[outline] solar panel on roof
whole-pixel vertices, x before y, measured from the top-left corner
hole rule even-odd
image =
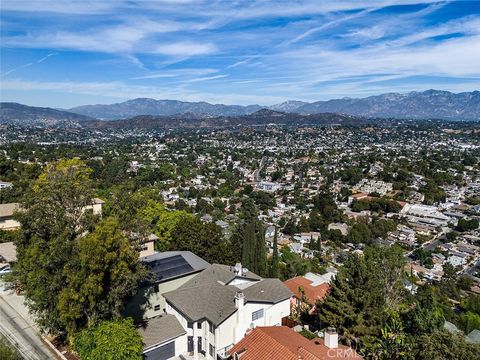
[[[171,257],[157,260],[147,263],[150,270],[156,274],[158,280],[164,280],[188,273],[194,270],[192,266],[180,255],[176,255]]]

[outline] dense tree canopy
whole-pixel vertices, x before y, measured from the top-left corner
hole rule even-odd
[[[211,263],[215,263],[232,264],[232,253],[230,241],[224,239],[221,229],[215,223],[204,223],[197,217],[190,216],[184,218],[180,224],[174,228],[171,234],[171,239],[170,250],[184,250],[191,251],[205,260]]]
[[[17,240],[18,261],[14,269],[14,275],[24,290],[27,303],[34,315],[42,330],[55,334],[66,333],[71,335],[83,326],[92,325],[103,319],[108,319],[118,316],[127,297],[132,295],[143,273],[138,263],[138,248],[144,238],[139,234],[126,231],[118,219],[111,217],[102,221],[89,210],[93,197],[92,184],[90,178],[91,171],[80,159],[64,160],[48,165],[26,194],[19,217],[25,235]]]
[[[343,332],[347,332],[355,335],[378,334],[380,330],[379,325],[382,321],[384,307],[391,307],[395,308],[399,303],[403,289],[401,284],[403,260],[400,248],[389,248],[367,247],[363,256],[355,255],[349,255],[344,265],[340,270],[332,284],[331,291],[320,306],[320,319],[324,325],[333,326]]]
[[[242,202],[241,213],[241,220],[237,225],[232,235],[233,254],[236,261],[240,261],[245,267],[261,276],[267,276],[267,270],[266,248],[265,239],[265,229],[263,223],[258,218],[258,211],[251,198],[247,198]]]
[[[134,326],[132,319],[120,319],[111,321],[104,321],[95,326],[82,330],[75,339],[74,344],[74,348],[81,360],[142,360],[141,354],[143,349],[142,338]]]
[[[59,309],[61,318],[66,325],[68,330],[73,333],[78,329],[88,325],[96,324],[99,320],[120,317],[120,313],[129,297],[133,296],[138,284],[146,275],[146,271],[138,260],[138,250],[132,246],[132,242],[121,229],[117,220],[113,218],[107,218],[96,226],[92,232],[78,239],[72,261],[67,264],[65,269],[66,283],[59,295]]]
[[[40,325],[45,330],[53,332],[63,331],[65,327],[59,312],[59,295],[68,280],[64,269],[74,257],[76,241],[80,235],[86,231],[91,224],[91,219],[83,208],[91,204],[93,195],[89,176],[91,171],[80,161],[73,159],[61,161],[48,166],[35,182],[30,190],[26,195],[22,205],[24,209],[19,218],[24,231],[24,237],[17,242],[18,261],[14,271],[25,292],[26,299],[30,309],[35,314]]]

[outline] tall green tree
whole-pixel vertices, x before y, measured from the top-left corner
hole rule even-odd
[[[67,264],[64,271],[66,280],[63,288],[60,292],[58,307],[61,318],[70,334],[86,326],[96,324],[101,320],[107,320],[112,318],[119,317],[128,299],[135,294],[138,284],[146,275],[146,270],[138,260],[138,243],[137,249],[122,229],[117,219],[111,218],[106,218],[95,227],[94,231],[78,239],[71,262]]]
[[[254,264],[254,271],[258,274],[262,276],[266,276],[268,272],[267,259],[266,247],[265,238],[265,228],[262,222],[257,221],[257,226],[255,243]]]
[[[93,195],[90,177],[91,170],[81,161],[77,159],[71,159],[49,164],[34,183],[30,190],[25,195],[22,205],[23,211],[18,215],[25,235],[16,242],[18,260],[14,270],[14,275],[20,283],[24,291],[29,310],[33,312],[41,328],[45,331],[56,333],[65,331],[65,324],[60,316],[59,303],[59,295],[67,281],[67,275],[64,270],[75,256],[75,245],[79,236],[87,231],[92,225],[91,213],[83,209],[91,204]]]
[[[262,276],[266,276],[268,274],[266,254],[265,235],[265,229],[263,224],[258,218],[258,211],[252,199],[247,198],[243,200],[240,215],[240,221],[237,225],[232,235],[232,239],[233,249],[236,261],[241,261],[244,266],[250,270]]]
[[[246,224],[245,223],[243,238],[242,252],[242,256],[241,261],[244,266],[254,271],[255,255],[256,236],[255,231],[255,222],[250,222]]]
[[[155,243],[156,250],[163,251],[169,250],[172,245],[172,232],[188,218],[193,218],[193,215],[183,210],[171,211],[166,210],[162,203],[149,199],[144,206],[139,210],[140,216],[149,226],[149,229],[160,239]]]
[[[211,263],[230,264],[233,262],[232,248],[229,240],[224,237],[219,226],[213,223],[203,223],[198,217],[188,216],[176,225],[171,234],[170,250],[184,250],[191,251],[205,260]]]
[[[278,229],[275,225],[275,229],[273,241],[273,252],[271,260],[269,276],[272,278],[278,278],[279,276],[278,266],[279,266],[278,242]]]
[[[333,326],[345,333],[349,333],[355,336],[368,335],[379,335],[383,318],[384,308],[396,309],[400,303],[404,290],[402,284],[402,270],[404,262],[401,249],[396,247],[386,248],[372,246],[366,247],[363,256],[350,254],[331,285],[330,292],[320,306],[320,318],[324,325]]]

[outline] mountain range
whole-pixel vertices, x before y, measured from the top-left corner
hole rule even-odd
[[[205,102],[187,102],[175,100],[157,100],[149,98],[137,98],[123,102],[107,105],[88,105],[76,107],[67,110],[67,111],[99,119],[106,120],[125,119],[142,115],[165,116],[184,114],[188,114],[199,117],[231,116],[236,116],[250,114],[261,109],[263,106],[255,105],[246,106],[236,105],[212,104]]]
[[[79,114],[46,107],[36,107],[10,102],[2,102],[0,105],[0,123],[27,125],[53,125],[79,123],[93,120],[95,120],[87,116]]]
[[[0,122],[21,123],[51,123],[57,121],[68,121],[83,122],[95,120],[115,120],[126,119],[142,116],[186,118],[191,119],[204,119],[222,117],[239,117],[255,113],[257,118],[261,116],[259,110],[266,109],[286,113],[293,113],[301,115],[309,115],[327,113],[333,113],[372,118],[425,119],[466,120],[480,120],[480,91],[453,93],[447,91],[433,90],[429,90],[422,92],[410,92],[405,94],[395,93],[390,93],[362,98],[346,98],[315,102],[311,103],[293,100],[270,106],[250,105],[246,106],[238,105],[212,104],[205,102],[187,102],[175,100],[158,100],[147,98],[139,98],[108,105],[88,105],[76,107],[67,110],[28,106],[15,103],[0,103]]]
[[[480,119],[480,91],[464,92],[456,94],[446,91],[432,90],[428,90],[423,92],[412,92],[404,94],[394,93],[390,93],[358,99],[346,98],[315,102],[298,107],[293,111],[301,113],[320,113],[325,112],[344,113],[352,115],[371,117],[415,119],[438,119],[461,120],[476,120]]]
[[[140,98],[109,105],[89,105],[72,108],[67,111],[95,118],[108,120],[128,118],[141,115],[168,116],[188,113],[196,117],[239,116],[253,113],[263,108],[268,108],[272,110],[302,114],[339,113],[358,116],[411,119],[438,119],[465,120],[480,119],[480,91],[466,92],[456,94],[446,91],[429,90],[422,92],[410,92],[405,94],[395,93],[390,93],[362,98],[346,98],[308,103],[300,101],[291,100],[271,106],[250,105],[246,106],[235,105],[213,104],[202,102],[185,102],[173,100],[157,100],[146,98]]]

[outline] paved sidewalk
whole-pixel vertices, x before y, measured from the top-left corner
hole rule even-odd
[[[48,346],[42,340],[37,329],[34,328],[33,322],[23,302],[23,297],[15,295],[12,291],[0,291],[0,331],[19,351],[26,360],[43,360],[56,359],[56,357]]]

